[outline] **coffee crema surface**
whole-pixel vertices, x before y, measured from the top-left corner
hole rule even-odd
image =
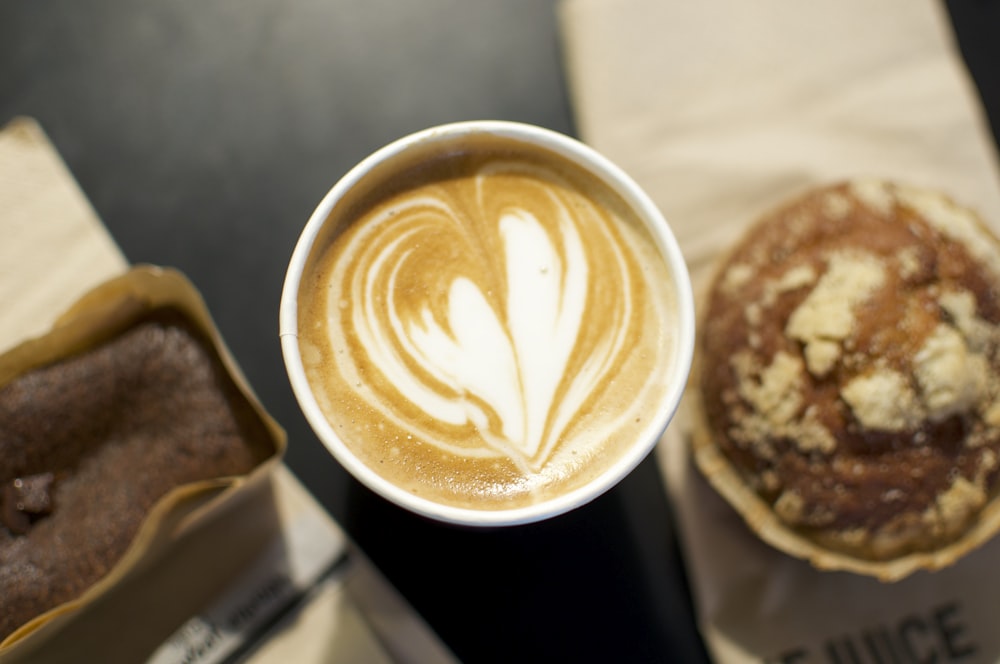
[[[649,232],[611,188],[566,159],[535,146],[467,139],[447,154],[418,156],[367,175],[368,183],[334,207],[305,269],[298,297],[299,345],[305,373],[322,411],[337,434],[368,467],[401,488],[432,501],[472,509],[507,509],[539,502],[582,486],[614,464],[641,437],[649,437],[670,379],[676,348],[676,304],[672,277]]]

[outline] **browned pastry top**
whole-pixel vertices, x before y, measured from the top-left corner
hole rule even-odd
[[[817,190],[765,218],[750,231],[723,264],[708,295],[700,332],[699,386],[705,422],[714,441],[743,477],[771,506],[782,522],[827,546],[871,559],[886,559],[913,550],[931,550],[961,535],[995,491],[1000,449],[1000,253],[996,242],[972,214],[938,195],[875,181],[859,181]]]
[[[228,376],[213,350],[181,316],[169,311],[154,314],[103,345],[60,362],[27,373],[0,388],[0,564],[0,640],[34,616],[74,598],[104,576],[123,555],[152,505],[173,488],[194,481],[246,473],[274,451],[267,429]]]

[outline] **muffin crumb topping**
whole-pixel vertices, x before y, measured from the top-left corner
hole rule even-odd
[[[872,292],[883,284],[885,279],[883,262],[877,258],[861,252],[844,252],[831,255],[827,269],[806,299],[791,314],[786,329],[787,336],[804,343],[807,367],[814,376],[824,376],[831,368],[840,356],[838,343],[850,336],[855,326],[855,307],[869,297]]]

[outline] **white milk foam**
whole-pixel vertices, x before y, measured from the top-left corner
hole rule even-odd
[[[635,423],[663,389],[665,360],[671,353],[667,273],[651,246],[636,247],[637,228],[626,228],[605,208],[535,162],[488,160],[477,162],[473,173],[447,182],[429,182],[370,209],[335,241],[329,256],[321,331],[305,340],[316,343],[322,356],[331,360],[306,371],[324,373],[313,382],[333,381],[340,385],[322,405],[331,419],[344,419],[343,394],[351,392],[350,418],[375,416],[358,438],[396,431],[382,456],[394,456],[406,441],[417,441],[425,458],[431,448],[450,459],[506,460],[517,470],[481,481],[499,494],[521,491],[524,486],[565,478],[601,451],[620,430],[634,436]]]

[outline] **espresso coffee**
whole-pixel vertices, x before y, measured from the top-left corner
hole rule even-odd
[[[649,439],[677,366],[677,287],[650,231],[612,188],[566,158],[532,144],[490,136],[467,136],[378,165],[332,209],[306,263],[298,290],[298,345],[309,386],[335,434],[374,472],[412,494],[446,505],[482,510],[510,509],[543,501],[580,487],[615,464],[641,438]]]

